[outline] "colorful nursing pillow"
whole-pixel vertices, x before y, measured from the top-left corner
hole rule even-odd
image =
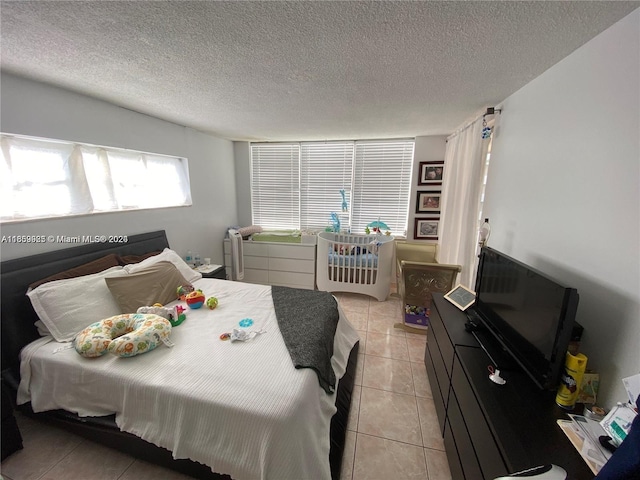
[[[171,323],[160,315],[135,313],[118,315],[93,323],[80,332],[74,339],[74,347],[80,355],[91,358],[100,356],[108,352],[121,357],[129,357],[137,355],[153,350],[162,342],[170,345],[168,338],[171,332]]]

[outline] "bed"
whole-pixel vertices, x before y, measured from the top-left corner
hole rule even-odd
[[[358,293],[374,297],[380,301],[385,301],[390,292],[392,273],[394,249],[394,237],[385,235],[362,235],[326,232],[320,232],[318,236],[316,279],[318,289],[331,292],[345,292]]]
[[[35,324],[38,318],[26,293],[29,285],[44,277],[79,266],[114,253],[120,258],[165,251],[169,246],[164,231],[128,236],[126,244],[95,243],[2,262],[2,383],[21,404],[18,408],[37,418],[59,424],[75,432],[148,461],[186,473],[196,478],[339,478],[359,340],[338,306],[331,365],[336,379],[329,387],[313,368],[295,368],[285,335],[290,335],[281,322],[282,311],[281,298],[302,293],[296,288],[278,292],[271,287],[212,279],[195,279],[193,286],[220,300],[217,309],[186,310],[187,319],[171,333],[172,348],[162,344],[154,350],[128,359],[107,355],[92,360],[80,356],[75,350],[39,334]],[[223,342],[218,335],[237,326],[238,320],[251,317],[254,322],[252,332],[263,332],[246,342]],[[308,318],[314,311],[297,307],[287,315]],[[67,389],[80,386],[80,393],[68,394]],[[310,297],[301,304],[310,305],[317,300]],[[324,292],[303,292],[312,295]]]

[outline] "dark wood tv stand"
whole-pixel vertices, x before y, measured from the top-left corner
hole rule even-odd
[[[443,298],[443,294],[434,294],[430,315],[425,362],[453,480],[493,479],[500,476],[538,466],[552,463],[562,467],[567,471],[569,479],[593,479],[594,475],[557,424],[556,419],[568,419],[566,412],[555,404],[555,392],[540,390],[521,368],[511,368],[500,373],[507,383],[499,386],[488,379],[488,367],[491,363],[490,358],[473,335],[465,330],[466,315]]]

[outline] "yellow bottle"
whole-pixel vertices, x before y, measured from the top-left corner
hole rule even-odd
[[[588,358],[583,354],[573,355],[567,351],[566,356],[564,371],[561,375],[560,382],[556,398],[556,403],[561,407],[567,409],[572,409],[575,405],[581,384],[582,378],[586,368]]]

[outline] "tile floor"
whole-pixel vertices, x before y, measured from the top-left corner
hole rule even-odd
[[[361,339],[353,401],[350,414],[341,478],[345,480],[370,480],[396,478],[400,479],[447,480],[451,478],[441,436],[438,431],[436,415],[423,359],[426,337],[394,328],[394,324],[400,321],[400,300],[392,295],[385,303],[365,296],[352,294],[337,294],[341,307],[360,335]],[[12,455],[1,464],[1,475],[6,480],[143,480],[147,479],[186,480],[190,477],[147,463],[64,431],[18,415],[18,421],[24,441],[24,449]]]

